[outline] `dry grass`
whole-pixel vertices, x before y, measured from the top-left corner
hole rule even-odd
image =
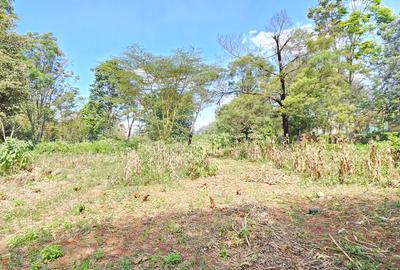
[[[350,183],[373,184],[384,186],[400,186],[400,168],[397,159],[396,152],[387,147],[383,147],[379,148],[375,143],[371,143],[366,149],[357,149],[354,144],[344,142],[337,145],[328,145],[321,143],[305,142],[289,145],[277,145],[273,141],[265,143],[255,142],[239,145],[230,149],[225,149],[224,153],[229,152],[229,155],[236,159],[247,159],[255,161],[260,160],[269,160],[273,162],[277,168],[281,168],[300,173],[312,180],[322,183],[341,184]]]

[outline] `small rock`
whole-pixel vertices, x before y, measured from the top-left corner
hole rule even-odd
[[[308,213],[310,215],[316,215],[319,211],[319,209],[317,208],[309,208]]]
[[[321,192],[317,192],[316,194],[317,198],[321,198],[325,197],[325,194]]]

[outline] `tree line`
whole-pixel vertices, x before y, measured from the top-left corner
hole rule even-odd
[[[224,67],[207,63],[196,49],[178,49],[167,55],[155,55],[136,45],[131,46],[122,54],[101,63],[93,69],[95,77],[90,89],[89,98],[84,101],[79,95],[79,90],[72,85],[77,78],[69,68],[68,61],[51,33],[29,33],[21,36],[14,31],[17,20],[11,0],[0,0],[0,126],[3,141],[10,137],[32,140],[35,144],[45,140],[79,141],[118,136],[131,137],[133,133],[142,133],[155,140],[186,140],[190,145],[195,131],[195,124],[200,113],[207,106],[228,97],[233,100],[218,109],[216,121],[208,128],[209,132],[226,133],[241,139],[250,139],[253,133],[279,136],[284,140],[310,132],[355,134],[372,129],[397,128],[399,124],[400,90],[400,19],[390,8],[383,6],[380,0],[319,0],[316,6],[309,9],[307,17],[314,22],[312,27],[295,27],[288,15],[283,11],[273,16],[265,28],[266,43],[259,47],[244,41],[242,35],[221,35],[218,40],[230,57],[229,63]]]

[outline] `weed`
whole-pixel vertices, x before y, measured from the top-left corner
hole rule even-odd
[[[64,256],[64,252],[61,246],[60,245],[52,244],[50,245],[49,245],[40,251],[40,253],[41,257],[44,262],[48,262],[56,260],[56,259]]]
[[[127,258],[122,258],[121,262],[120,263],[120,269],[123,270],[130,270],[132,269],[132,265],[131,261]]]
[[[15,201],[15,206],[18,206],[16,207],[20,206],[24,206],[26,203],[24,200],[18,199],[16,200]]]
[[[99,260],[103,258],[105,254],[104,255],[104,251],[100,249],[97,249],[95,252],[94,256],[96,260]]]
[[[225,247],[221,249],[220,248],[219,255],[222,259],[223,258],[228,258],[230,255],[229,251]]]
[[[86,209],[85,205],[81,204],[77,206],[73,209],[73,214],[78,216],[78,215],[82,214],[85,210]]]
[[[16,236],[8,241],[8,246],[11,248],[15,248],[23,246],[28,245],[35,242],[42,242],[47,241],[51,239],[51,235],[47,230],[41,229],[39,230],[34,230],[24,234]]]
[[[175,265],[180,264],[183,260],[181,254],[178,252],[172,252],[170,253],[164,257],[164,261],[165,265]]]

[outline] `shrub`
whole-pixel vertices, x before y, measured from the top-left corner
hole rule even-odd
[[[168,255],[164,257],[164,263],[167,265],[176,265],[182,262],[183,259],[182,258],[181,254],[178,252],[172,252],[168,254]]]
[[[40,251],[41,259],[42,257],[43,262],[48,262],[56,260],[56,259],[64,256],[64,252],[61,246],[59,245],[51,244]]]
[[[0,174],[3,174],[17,171],[18,170],[23,169],[30,163],[31,159],[31,155],[32,145],[30,142],[13,139],[9,139],[0,145]]]

